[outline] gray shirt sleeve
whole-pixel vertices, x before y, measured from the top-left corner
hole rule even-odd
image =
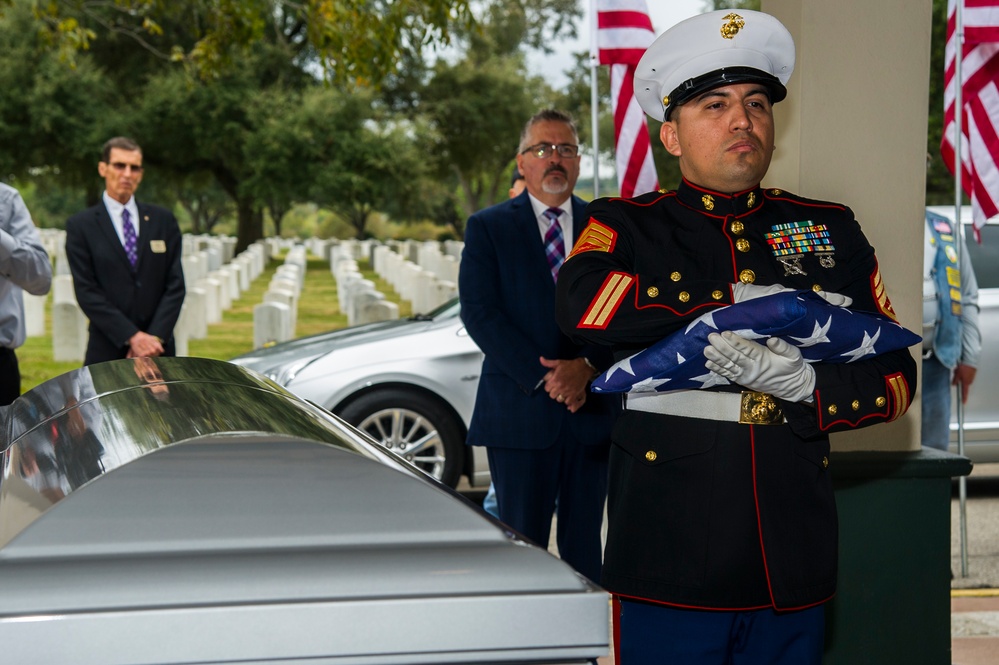
[[[957,234],[960,245],[961,300],[962,342],[962,351],[959,363],[978,368],[982,342],[979,321],[978,284],[965,243],[964,232]]]
[[[34,295],[43,295],[49,292],[52,278],[51,262],[41,242],[40,236],[20,195],[15,189],[0,183],[0,280],[6,280]]]

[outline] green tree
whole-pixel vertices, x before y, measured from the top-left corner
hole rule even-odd
[[[543,96],[532,91],[548,91],[544,80],[527,77],[522,60],[510,57],[503,59],[495,58],[479,64],[468,58],[454,65],[441,63],[422,93],[422,111],[436,129],[437,141],[432,150],[441,177],[453,176],[460,191],[460,199],[465,217],[504,198],[510,163],[516,154],[521,130],[525,122],[543,103]]]
[[[47,45],[73,64],[81,53],[112,36],[126,40],[164,62],[181,62],[204,80],[241,64],[242,58],[260,42],[279,32],[285,42],[311,58],[331,80],[377,82],[393,70],[401,53],[449,42],[452,31],[472,24],[467,0],[311,0],[305,3],[288,0],[119,0],[97,3],[87,0],[56,0],[32,3]],[[0,8],[14,4],[20,0],[0,0]]]
[[[173,198],[185,213],[190,223],[190,231],[195,234],[211,234],[218,223],[227,218],[233,217],[235,212],[233,201],[218,185],[209,174],[196,174],[172,184]],[[280,235],[279,225],[276,233]]]
[[[358,237],[364,237],[369,216],[376,210],[389,212],[401,219],[409,219],[421,206],[420,187],[423,177],[425,160],[417,153],[412,127],[407,123],[374,117],[370,94],[359,92],[347,94],[328,87],[316,86],[299,95],[265,94],[248,115],[254,130],[248,134],[245,146],[248,176],[242,186],[244,192],[261,200],[276,202],[269,205],[276,220],[296,202],[312,201],[337,213],[350,223]]]
[[[65,186],[85,187],[94,181],[100,144],[120,117],[119,108],[114,105],[113,85],[104,72],[90,61],[81,62],[75,71],[65,67],[53,53],[37,53],[35,46],[35,21],[28,6],[20,2],[0,19],[0,86],[4,91],[0,99],[0,173],[26,178],[30,174],[58,175]]]
[[[349,216],[360,235],[372,210],[391,213],[402,220],[428,216],[454,227],[456,201],[467,211],[498,200],[522,122],[552,94],[546,89],[526,95],[521,44],[543,45],[548,37],[572,33],[579,8],[574,0],[484,0],[482,27],[472,22],[467,0],[315,0],[306,4],[282,1],[118,0],[96,3],[85,0],[0,0],[1,81],[7,89],[31,93],[0,97],[0,168],[10,173],[40,174],[61,186],[87,188],[86,200],[96,202],[101,187],[94,173],[99,147],[110,135],[127,134],[140,141],[148,168],[143,196],[185,208],[195,231],[209,229],[228,209],[237,212],[239,249],[262,237],[266,210],[279,229],[289,207],[312,198]],[[452,41],[460,49],[452,59],[461,62],[465,48],[473,62],[510,59],[512,70],[500,78],[508,103],[527,99],[508,138],[491,119],[474,138],[466,123],[450,123],[461,106],[431,108],[433,99],[482,94],[472,67],[431,66],[434,48]],[[349,135],[321,121],[334,95],[362,98],[368,107],[351,106],[356,123]],[[466,162],[455,168],[449,160],[459,132],[465,141],[481,138],[483,163]],[[485,108],[468,103],[480,117],[513,117],[498,104]],[[429,86],[438,71],[469,88],[447,89],[446,77]],[[377,83],[386,83],[384,101],[372,102]],[[483,68],[492,76],[509,65],[491,64]],[[232,199],[230,207],[217,200],[219,188]],[[501,144],[504,160],[492,159]],[[405,110],[404,122],[394,114]]]
[[[140,137],[146,159],[153,167],[174,174],[209,174],[235,203],[238,220],[238,250],[243,249],[263,236],[263,219],[259,203],[252,194],[245,191],[241,185],[253,174],[247,165],[243,148],[247,133],[254,131],[249,122],[248,111],[257,100],[257,85],[251,76],[235,73],[222,76],[211,84],[191,80],[181,71],[169,70],[151,79],[138,100],[131,121],[134,136]]]
[[[506,198],[507,183],[523,123],[540,108],[557,105],[556,95],[541,77],[527,76],[524,48],[548,49],[555,39],[575,34],[575,19],[582,14],[577,0],[493,0],[482,3],[478,21],[469,29],[456,32],[456,41],[462,47],[459,57],[440,60],[431,65],[421,61],[400,69],[400,75],[389,79],[381,97],[387,107],[404,113],[418,125],[427,124],[420,147],[429,160],[429,178],[420,186],[430,203],[428,216],[438,224],[450,226],[458,238],[463,234],[463,220],[475,211]]]
[[[363,122],[347,143],[337,150],[332,162],[324,165],[315,181],[312,199],[346,219],[354,229],[358,238],[366,238],[366,228],[370,215],[378,210],[390,213],[401,219],[411,219],[410,210],[421,205],[422,170],[424,162],[407,136],[404,127],[376,127],[372,122]]]

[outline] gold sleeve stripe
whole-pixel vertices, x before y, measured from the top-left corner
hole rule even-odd
[[[879,268],[876,264],[875,270],[871,277],[872,292],[879,311],[898,323],[898,320],[886,291]]]
[[[567,258],[583,252],[594,251],[612,252],[616,243],[617,235],[615,231],[591,218],[588,224],[578,238],[571,252]]]
[[[888,390],[892,396],[889,416],[888,420],[892,421],[897,419],[907,411],[911,398],[908,385],[903,375],[900,373],[886,377],[886,382]]]
[[[605,329],[627,293],[635,278],[630,275],[616,272],[610,274],[607,278],[577,326],[578,328],[599,329]]]

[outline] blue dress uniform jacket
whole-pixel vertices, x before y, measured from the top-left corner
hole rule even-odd
[[[828,600],[836,592],[837,520],[830,477],[828,433],[894,420],[907,410],[916,378],[915,362],[907,349],[847,364],[817,364],[814,404],[782,402],[786,424],[755,425],[625,410],[612,434],[608,537],[601,583],[615,594],[683,607],[726,610],[805,608]],[[776,189],[755,189],[731,195],[708,191],[684,181],[676,192],[652,193],[631,199],[600,199],[588,205],[586,225],[559,275],[557,319],[563,330],[580,341],[611,345],[618,360],[652,344],[714,308],[733,304],[731,284],[738,282],[834,292],[853,297],[852,309],[892,314],[874,252],[848,208],[837,204],[804,199]]]
[[[84,365],[127,357],[129,338],[140,330],[162,339],[166,356],[176,355],[173,332],[185,298],[185,286],[181,260],[182,236],[174,215],[168,209],[137,201],[141,221],[137,241],[138,256],[135,268],[131,266],[105,205],[101,203],[71,217],[66,224],[66,250],[78,303],[90,322],[88,343]]]
[[[608,437],[618,411],[616,398],[591,394],[578,412],[571,415],[565,407],[549,397],[541,384],[546,372],[538,358],[588,358],[597,368],[606,369],[612,362],[609,348],[572,342],[555,323],[555,290],[531,201],[525,193],[474,214],[468,220],[458,282],[461,301],[461,319],[485,356],[468,437],[468,445],[538,450],[552,446],[562,428],[570,428],[573,437],[583,445],[609,445]],[[571,205],[577,231],[585,221],[585,202],[574,195]]]

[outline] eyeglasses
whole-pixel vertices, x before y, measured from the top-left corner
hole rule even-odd
[[[139,165],[128,164],[121,162],[114,162],[110,164],[113,169],[120,172],[124,172],[129,169],[135,173],[141,173],[143,170],[143,166]]]
[[[539,143],[523,150],[520,154],[531,154],[540,159],[550,158],[553,153],[557,151],[558,155],[563,158],[570,158],[578,156],[579,146],[572,144],[549,144]]]

